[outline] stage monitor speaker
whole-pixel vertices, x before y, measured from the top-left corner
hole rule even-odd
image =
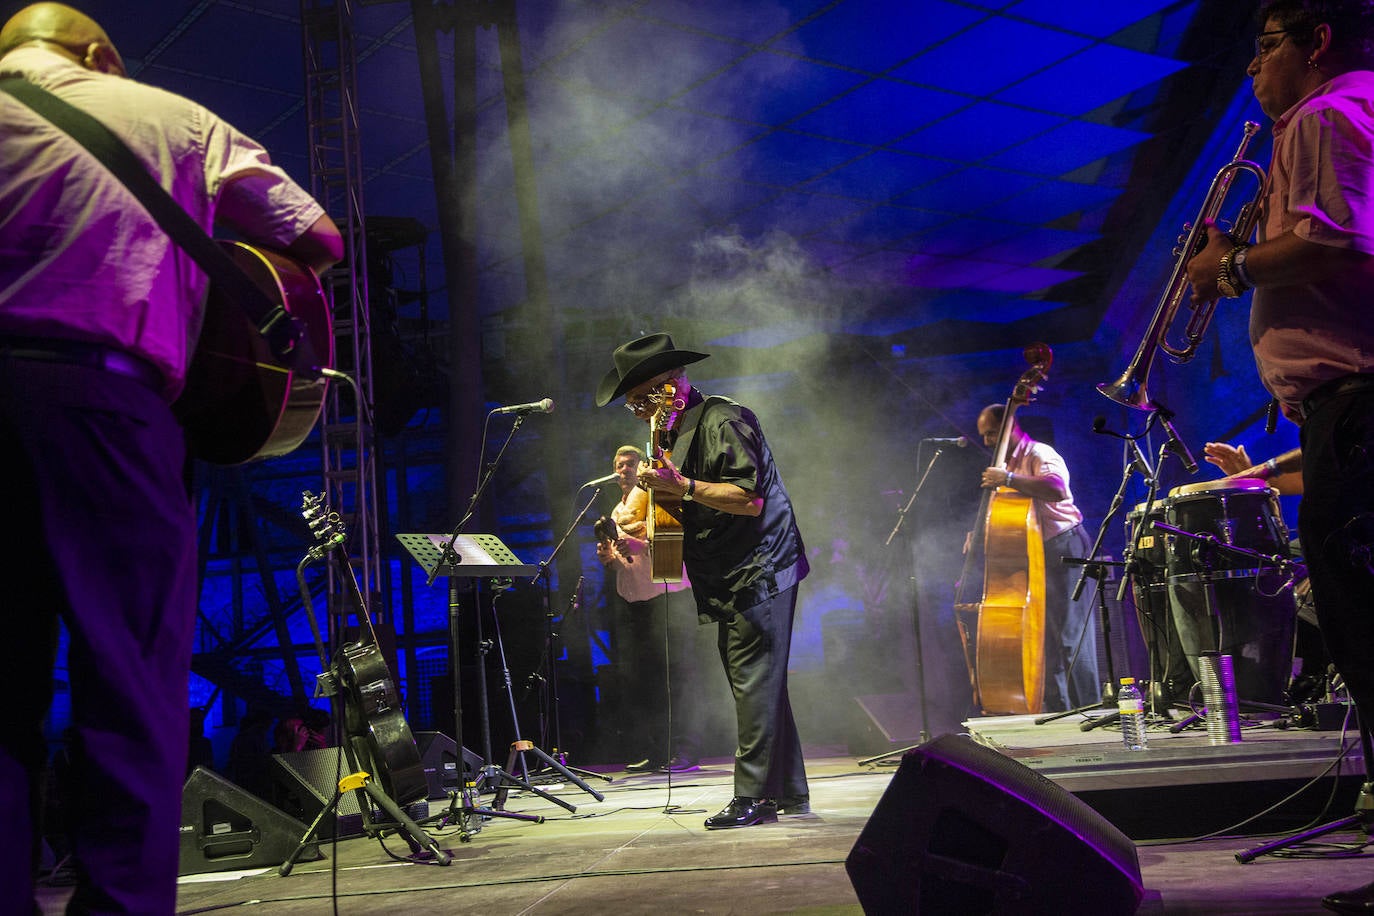
[[[450,793],[458,790],[461,785],[459,778],[457,762],[457,745],[454,739],[441,732],[421,731],[414,734],[420,755],[422,767],[428,784],[428,798],[432,800],[445,798]],[[468,781],[474,780],[484,763],[482,757],[463,747],[464,775]]]
[[[283,863],[305,835],[308,826],[215,773],[202,767],[196,767],[188,778],[183,791],[180,830],[180,875],[187,875],[230,870],[270,867]],[[302,860],[311,861],[323,858],[316,845],[312,844],[303,850]]]
[[[908,751],[845,862],[847,871],[865,913],[947,914],[1029,914],[1091,912],[1099,916],[1135,913],[1144,892],[1134,843],[1092,808],[1042,776],[1014,760],[960,735],[946,735]]]
[[[274,800],[281,809],[309,824],[326,808],[332,799],[339,780],[351,772],[342,750],[334,747],[272,755],[275,765],[273,775],[278,788]],[[320,839],[355,837],[365,835],[366,829],[356,791],[343,793],[333,817],[326,817],[316,832]],[[401,809],[414,820],[422,819],[428,815],[428,800],[422,799],[409,805],[401,805]],[[374,822],[390,823],[391,818],[370,804],[369,814]]]

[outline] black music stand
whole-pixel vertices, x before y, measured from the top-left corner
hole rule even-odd
[[[450,652],[453,671],[454,724],[459,746],[462,741],[461,673],[459,649],[459,578],[492,579],[532,575],[538,568],[520,560],[495,534],[453,535],[416,533],[398,534],[397,538],[432,579],[440,575],[447,577],[449,584]],[[465,783],[453,799],[448,815],[459,813],[465,829],[474,816],[491,815],[543,823],[542,816],[520,814],[502,810],[509,786],[517,786],[571,812],[577,811],[575,806],[542,790],[496,765],[493,754],[485,673],[485,654],[479,605],[476,617],[479,646],[479,701],[485,762],[476,779],[477,787],[490,786],[496,794],[496,805],[490,809],[479,809],[472,802]],[[531,743],[519,739],[517,734],[512,756],[529,751],[600,801],[604,798]],[[509,672],[504,670],[504,652],[502,648],[504,678],[509,692]],[[453,552],[444,560],[451,540]]]

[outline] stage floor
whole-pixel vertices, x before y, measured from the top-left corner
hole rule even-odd
[[[278,877],[275,868],[184,876],[179,891],[179,913],[203,913],[251,904],[255,912],[286,915],[330,913],[336,895],[339,913],[443,914],[748,912],[765,913],[855,914],[861,911],[843,863],[896,772],[899,756],[867,764],[835,747],[810,747],[807,754],[813,813],[754,828],[707,832],[701,822],[727,803],[732,793],[730,760],[712,760],[695,772],[671,777],[606,770],[612,781],[590,780],[603,802],[570,784],[542,788],[577,807],[574,813],[530,793],[512,794],[505,810],[544,816],[541,824],[492,817],[464,843],[453,827],[429,829],[453,858],[449,867],[393,862],[375,839],[357,838],[321,846],[326,859],[299,863],[289,877]],[[1211,747],[1203,731],[1170,736],[1163,726],[1151,731],[1148,751],[1127,752],[1114,728],[1080,732],[1080,718],[1035,726],[1032,717],[972,719],[965,724],[972,738],[1017,759],[1103,810],[1117,806],[1132,817],[1110,819],[1136,840],[1146,893],[1140,914],[1318,914],[1322,894],[1374,880],[1374,865],[1331,845],[1300,859],[1268,855],[1241,866],[1235,855],[1265,842],[1254,827],[1238,827],[1229,838],[1190,840],[1195,822],[1235,825],[1265,808],[1274,785],[1326,776],[1341,751],[1339,732],[1248,729],[1240,745]],[[50,887],[41,898],[44,913],[60,913],[67,892]],[[1349,829],[1322,839],[1358,847],[1365,837]],[[1353,805],[1339,798],[1318,821],[1344,817]],[[1178,829],[1153,838],[1138,836],[1170,823]],[[1346,772],[1359,770],[1358,750],[1344,763]],[[399,855],[406,846],[393,836],[386,845]],[[1144,820],[1152,829],[1136,830],[1131,818]],[[447,801],[435,801],[432,812],[447,810]]]

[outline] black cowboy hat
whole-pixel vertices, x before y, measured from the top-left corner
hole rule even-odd
[[[709,354],[676,349],[669,334],[659,332],[625,343],[613,352],[614,366],[598,384],[595,401],[598,407],[605,406],[631,389],[668,370],[709,358]]]

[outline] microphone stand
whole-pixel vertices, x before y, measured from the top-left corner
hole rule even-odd
[[[561,740],[557,678],[554,648],[557,635],[554,629],[554,614],[551,608],[551,588],[549,578],[550,567],[564,545],[599,496],[603,485],[597,485],[588,501],[584,504],[547,558],[539,564],[537,573],[531,580],[531,584],[543,582],[541,592],[546,625],[546,643],[541,667],[547,665],[548,705],[553,726],[552,764],[548,767],[563,776],[569,772],[586,777],[596,777],[611,783],[612,778],[603,774],[568,766],[566,751]],[[576,610],[580,605],[581,577],[575,588],[571,607]],[[532,781],[536,776],[547,776],[547,773],[537,773],[530,777]]]
[[[1109,524],[1121,509],[1128,486],[1135,472],[1140,471],[1149,487],[1152,500],[1157,485],[1155,472],[1140,453],[1134,439],[1125,437],[1130,453],[1126,457],[1120,484],[1100,525],[1087,558],[1062,558],[1065,564],[1083,566],[1070,598],[1070,602],[1079,601],[1088,578],[1096,580],[1097,604],[1102,623],[1106,658],[1107,676],[1098,702],[1037,718],[1033,721],[1038,725],[1099,708],[1110,708],[1113,712],[1083,724],[1092,727],[1116,720],[1116,675],[1110,637],[1111,633],[1110,615],[1105,592],[1106,571],[1109,565],[1122,565],[1128,571],[1132,565],[1130,558],[1121,564],[1114,564],[1097,558]],[[1087,633],[1087,622],[1089,618],[1085,616],[1083,627],[1078,640],[1080,644]]]
[[[913,577],[912,603],[915,645],[918,702],[921,716],[921,727],[918,746],[929,740],[927,700],[924,677],[924,661],[921,631],[919,601]],[[938,458],[943,454],[943,449],[937,448],[932,455],[910,497],[900,510],[894,527],[883,544],[885,548],[890,545],[902,527],[907,514],[914,504]],[[867,765],[890,758],[903,755],[916,746],[910,746],[858,761],[859,765]]]
[[[440,556],[426,582],[427,587],[432,586],[440,568],[461,562],[461,557],[454,549],[457,540],[474,514],[475,507],[493,478],[494,473],[516,433],[523,423],[526,415],[518,414],[498,452],[494,459],[487,465],[462,517],[441,550]]]
[[[1122,436],[1129,444],[1132,453],[1125,458],[1122,480],[1100,529],[1091,556],[1095,556],[1109,522],[1121,508],[1129,481],[1138,469],[1147,485],[1147,495],[1142,519],[1147,518],[1157,496],[1160,470],[1167,453],[1168,444],[1163,445],[1153,467],[1139,450],[1135,438]],[[1096,706],[1083,707],[1072,712],[1081,712],[1096,708],[1107,707],[1111,711],[1080,724],[1080,730],[1085,732],[1119,721],[1119,712],[1114,708],[1117,682],[1109,638],[1106,642],[1109,680],[1104,688],[1102,701]],[[1132,533],[1131,543],[1127,545],[1122,574],[1116,597],[1119,606],[1137,571],[1136,553],[1146,526],[1142,523],[1139,530]],[[1104,628],[1109,628],[1106,598],[1101,594],[1103,579],[1099,578],[1098,582],[1100,610],[1104,621]],[[1080,594],[1089,570],[1086,564],[1073,593],[1076,599]],[[1144,431],[1149,432],[1154,414]]]

